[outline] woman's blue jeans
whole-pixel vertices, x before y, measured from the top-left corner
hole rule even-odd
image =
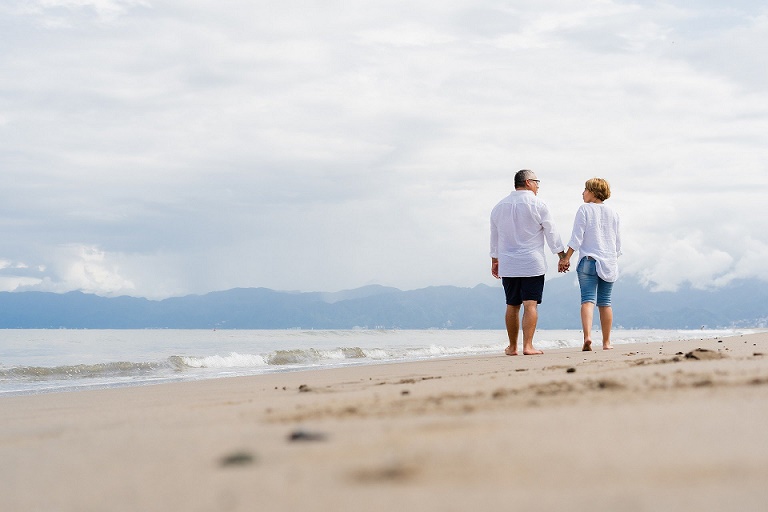
[[[596,268],[596,261],[588,257],[582,257],[577,266],[577,275],[581,292],[581,303],[589,302],[596,303],[597,307],[611,306],[611,296],[613,283],[604,280],[598,276]]]

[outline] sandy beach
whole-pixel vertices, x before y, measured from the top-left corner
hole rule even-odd
[[[0,398],[0,509],[10,511],[139,511],[458,510],[588,510],[593,511],[766,510],[768,499],[768,332],[727,338],[621,345],[610,351],[554,350],[539,356],[492,356],[455,358],[135,387]]]

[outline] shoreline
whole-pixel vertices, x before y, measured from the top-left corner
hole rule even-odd
[[[583,352],[573,348],[550,350],[539,356],[483,355],[376,364],[140,386],[0,397],[0,491],[9,510],[277,510],[390,510],[393,506],[419,510],[452,510],[513,508],[523,510],[679,510],[683,508],[761,510],[768,501],[768,437],[763,434],[768,415],[768,332],[730,337],[617,345],[610,351]]]
[[[315,336],[283,341],[294,344],[279,348],[275,342],[275,334],[283,331],[268,331],[273,339],[269,344],[259,346],[258,337],[262,331],[248,331],[256,340],[243,337],[236,339],[233,346],[228,344],[231,338],[216,347],[210,343],[223,341],[214,337],[199,345],[192,344],[186,352],[173,348],[159,346],[153,358],[146,358],[144,353],[125,353],[119,342],[124,340],[127,345],[134,341],[133,336],[113,337],[111,341],[118,346],[89,346],[94,337],[78,345],[81,354],[64,353],[49,355],[47,360],[37,357],[12,357],[13,352],[24,352],[28,336],[27,331],[17,331],[0,360],[0,397],[152,385],[274,373],[313,371],[324,368],[397,363],[456,357],[494,355],[505,349],[506,330],[456,331],[399,331],[400,335],[392,337],[390,330],[380,341],[384,344],[371,346],[371,340],[348,335],[356,331],[326,331],[340,334],[324,338]],[[768,331],[758,328],[692,331],[668,330],[615,330],[614,345],[699,338],[731,337]],[[540,330],[537,334],[537,348],[546,351],[581,347],[581,330]],[[62,350],[53,346],[61,339],[43,336],[40,352]],[[404,344],[402,339],[412,337],[419,339],[415,343]],[[461,336],[461,342],[457,345],[457,335]]]

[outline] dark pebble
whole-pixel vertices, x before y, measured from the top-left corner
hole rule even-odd
[[[566,370],[568,374],[569,373],[575,373],[576,371],[576,369],[572,367]]]
[[[290,433],[288,439],[290,442],[309,441],[323,441],[326,439],[326,435],[322,433],[318,432],[312,432],[301,430],[297,430]]]
[[[220,461],[221,467],[242,466],[249,465],[255,463],[255,458],[252,454],[245,452],[237,452],[224,457]]]

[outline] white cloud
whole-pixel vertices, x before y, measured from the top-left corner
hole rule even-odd
[[[70,27],[74,25],[72,17],[83,13],[95,15],[98,20],[108,22],[113,21],[132,8],[139,6],[149,6],[149,2],[144,0],[32,0],[20,3],[20,11],[35,16],[45,25],[54,28]]]
[[[629,270],[635,272],[644,284],[649,285],[655,291],[674,291],[682,284],[688,282],[699,288],[714,287],[713,276],[722,276],[733,266],[734,258],[725,251],[706,246],[700,233],[694,233],[681,240],[669,235],[655,241],[654,246],[638,247],[633,243],[630,247],[636,258]]]
[[[768,270],[761,262],[765,261],[768,256],[768,244],[762,241],[749,238],[743,240],[744,246],[740,252],[740,256],[728,273],[716,279],[714,283],[715,286],[727,285],[732,281],[736,279],[759,279],[764,281],[768,281]]]
[[[361,43],[367,45],[386,45],[407,47],[416,46],[426,46],[438,44],[447,44],[455,41],[455,37],[440,32],[427,25],[419,24],[412,22],[404,22],[394,26],[361,31],[357,35]]]
[[[105,252],[95,247],[74,246],[76,247],[64,248],[64,252],[70,254],[72,259],[67,267],[60,271],[65,283],[76,289],[94,293],[95,292],[110,294],[124,293],[135,289],[134,284],[120,276],[119,265],[109,261]]]
[[[4,276],[0,276],[0,291],[7,292],[29,289],[39,284],[42,280],[28,277]]]
[[[103,295],[111,295],[132,294],[135,290],[134,284],[120,275],[119,258],[108,254],[94,246],[86,246],[73,244],[55,248],[51,260],[51,271],[44,265],[40,265],[26,276],[2,276],[2,286],[6,290],[29,290],[59,292],[66,292],[76,290]]]

